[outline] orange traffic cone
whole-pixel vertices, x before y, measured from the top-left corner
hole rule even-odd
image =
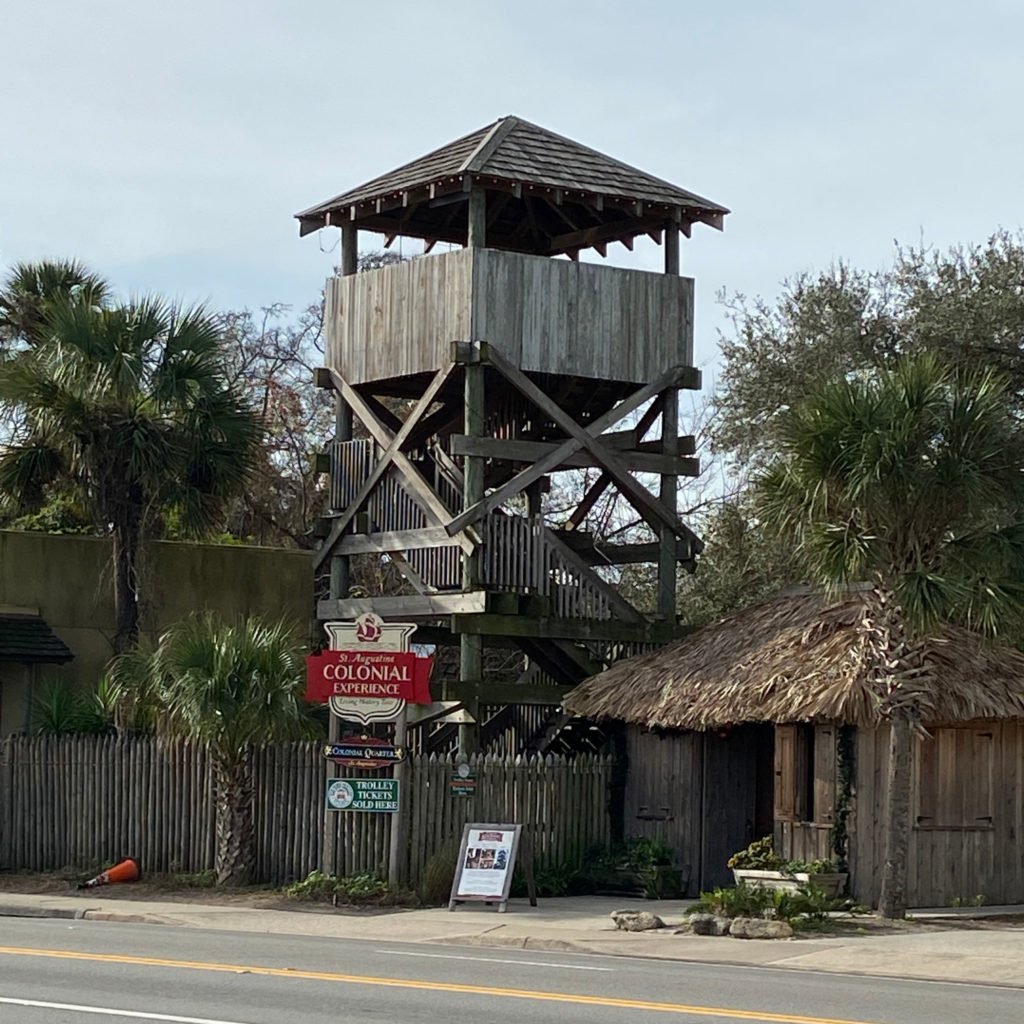
[[[133,858],[126,858],[93,878],[78,885],[79,889],[94,887],[115,883],[137,881],[141,876],[141,870],[138,861]]]

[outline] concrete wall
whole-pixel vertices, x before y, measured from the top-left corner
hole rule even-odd
[[[144,602],[141,610],[143,631],[151,636],[192,611],[211,609],[228,618],[257,614],[270,618],[288,618],[305,629],[314,614],[311,552],[240,546],[157,542],[150,545],[141,571]],[[67,666],[36,666],[35,679],[61,678],[80,686],[94,687],[112,653],[110,641],[115,629],[110,565],[112,550],[110,539],[0,530],[0,604],[36,609],[76,656]],[[0,735],[21,729],[26,678],[22,665],[0,665]]]

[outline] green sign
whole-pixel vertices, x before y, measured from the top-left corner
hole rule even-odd
[[[326,799],[327,808],[333,810],[395,813],[399,808],[399,780],[388,778],[354,778],[352,779],[331,779],[327,780]]]
[[[452,795],[461,796],[475,796],[477,781],[477,774],[468,763],[462,762],[456,766],[451,775],[450,791]]]

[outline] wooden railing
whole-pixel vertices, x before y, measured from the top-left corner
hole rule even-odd
[[[538,595],[549,600],[550,614],[560,618],[609,619],[615,616],[635,620],[639,618],[632,608],[596,573],[555,536],[539,518],[495,512],[485,519],[481,582],[488,590]],[[371,533],[421,530],[433,525],[402,485],[397,473],[387,472],[370,497],[364,508]],[[371,471],[379,452],[372,439],[335,443],[331,448],[331,508],[340,512],[352,501]],[[425,587],[434,592],[462,589],[462,556],[457,546],[417,548],[402,553]],[[432,488],[453,515],[461,506],[461,497],[453,477],[459,470],[443,463],[441,453],[420,452],[409,455],[431,478]]]

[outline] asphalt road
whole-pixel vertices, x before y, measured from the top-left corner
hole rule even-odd
[[[381,917],[381,941],[348,941],[99,922],[0,918],[0,1022],[14,1024],[112,1024],[146,1020],[195,1024],[320,1024],[379,1020],[394,1024],[443,1024],[448,1021],[487,1024],[618,1024],[672,1018],[697,1024],[728,1021],[883,1024],[1019,1024],[1024,1017],[1024,992],[1016,989],[623,958],[387,942],[387,918]]]

